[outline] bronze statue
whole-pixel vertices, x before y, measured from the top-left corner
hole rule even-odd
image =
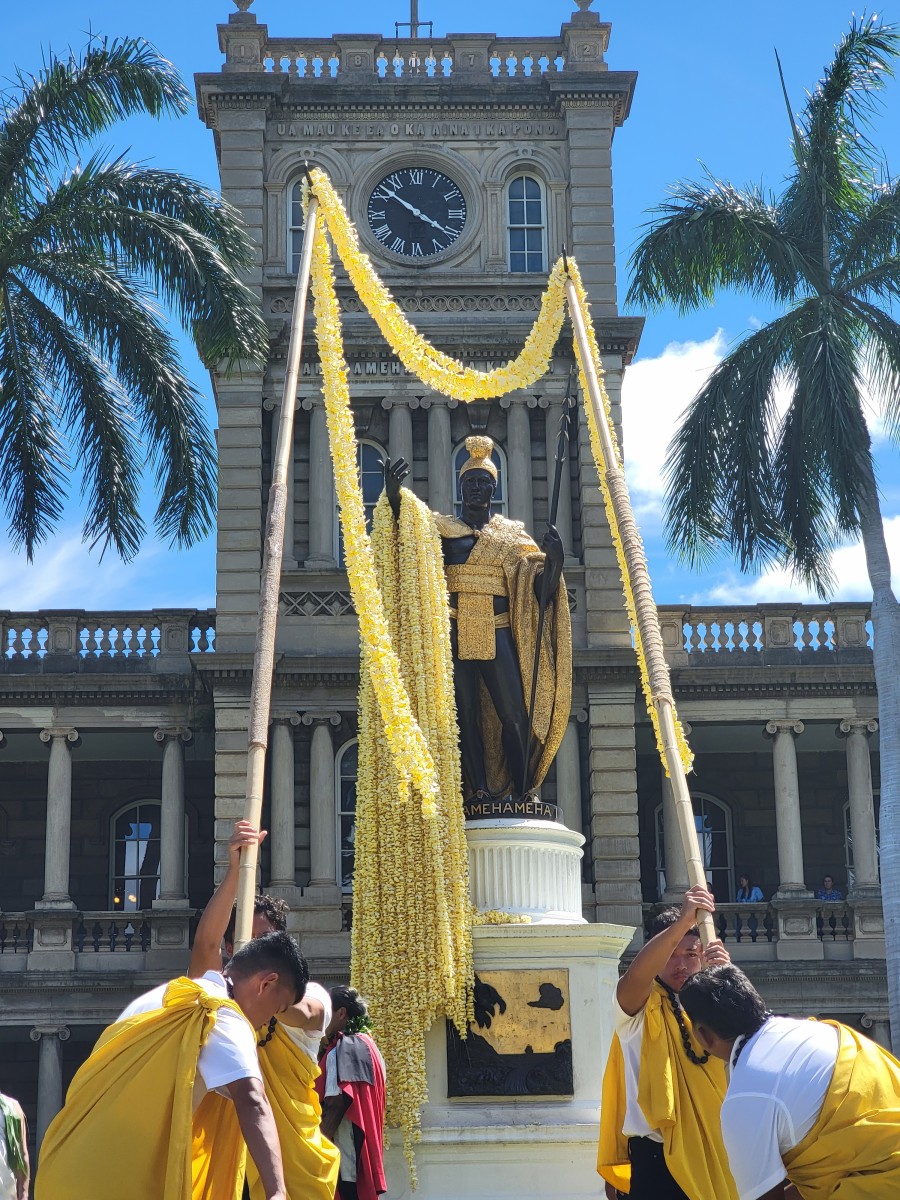
[[[522,791],[538,786],[547,773],[565,732],[571,705],[571,638],[567,595],[562,575],[564,551],[557,529],[549,525],[539,548],[520,523],[490,512],[498,480],[491,438],[476,435],[465,440],[470,456],[460,470],[461,517],[434,514],[442,541],[451,617],[451,642],[465,800],[521,797]],[[550,597],[539,659],[531,758],[527,763],[530,737],[528,705],[536,645],[543,572],[548,572],[547,593]],[[395,516],[399,516],[402,484],[410,468],[402,459],[384,464],[385,492]]]

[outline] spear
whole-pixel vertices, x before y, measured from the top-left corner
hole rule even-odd
[[[526,795],[532,783],[531,759],[534,751],[535,738],[533,724],[539,670],[541,647],[547,608],[550,600],[548,572],[545,567],[542,575],[536,641],[528,711],[528,734],[522,784],[522,797]],[[563,402],[555,453],[555,469],[548,525],[555,527],[558,514],[560,488],[563,470],[568,466],[571,435],[571,423],[575,402],[572,385],[573,381],[570,372],[569,385]]]
[[[286,511],[287,483],[303,338],[304,324],[318,214],[318,199],[312,194],[309,202],[292,316],[287,364],[268,502],[261,574],[260,599],[249,709],[247,775],[244,818],[257,828],[261,825],[264,772],[274,666],[274,653]],[[242,847],[239,870],[234,945],[236,950],[250,940],[254,910],[258,844]]]
[[[565,286],[569,312],[588,388],[588,397],[602,446],[604,482],[611,501],[626,561],[635,603],[636,621],[648,669],[652,702],[658,715],[665,764],[671,781],[690,885],[708,888],[708,883],[700,850],[692,804],[678,747],[672,691],[656,606],[653,599],[647,563],[632,509],[624,472],[618,463],[578,294],[566,264],[567,275]],[[717,937],[711,913],[698,912],[698,926],[704,946]]]

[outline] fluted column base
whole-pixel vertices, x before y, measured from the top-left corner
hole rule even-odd
[[[581,867],[584,836],[557,823],[537,820],[498,819],[468,822],[465,827],[469,850],[470,891],[475,907],[481,912],[494,910],[529,916],[533,924],[582,924]]]

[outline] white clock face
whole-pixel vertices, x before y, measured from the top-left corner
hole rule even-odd
[[[367,205],[367,216],[371,232],[383,247],[410,260],[426,259],[442,253],[458,240],[464,228],[467,216],[465,199],[458,185],[445,174],[430,168],[403,167],[392,172],[374,188]]]

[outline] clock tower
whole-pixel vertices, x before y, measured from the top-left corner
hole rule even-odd
[[[264,513],[302,235],[301,189],[304,162],[324,168],[339,191],[376,268],[416,327],[444,351],[485,370],[517,355],[536,317],[549,268],[565,244],[578,261],[590,297],[616,421],[622,372],[635,351],[642,321],[617,315],[611,155],[614,135],[628,117],[636,75],[607,64],[610,29],[584,0],[556,34],[532,36],[462,33],[423,37],[426,26],[413,22],[410,39],[357,32],[323,39],[276,35],[249,10],[253,0],[235,0],[238,9],[218,28],[223,68],[197,77],[199,113],[215,137],[224,197],[240,209],[259,253],[249,282],[259,293],[270,329],[271,355],[265,371],[213,376],[219,419],[217,651],[209,677],[216,710],[216,824],[220,862],[233,819],[241,815],[245,782],[247,707],[256,626]],[[283,570],[265,814],[264,885],[287,898],[317,976],[338,979],[346,973],[352,905],[358,663],[357,627],[343,565],[311,311],[297,404]],[[583,897],[586,919],[641,924],[635,749],[636,669],[613,549],[583,422],[563,475],[558,525],[565,547],[575,666],[573,717],[543,793],[586,838]],[[381,457],[408,459],[413,490],[436,511],[453,512],[465,437],[478,431],[494,439],[499,477],[497,504],[540,538],[546,525],[559,418],[572,366],[571,342],[560,341],[550,373],[531,390],[488,404],[459,405],[431,392],[395,359],[340,272],[338,280],[365,501],[372,506],[381,491]]]

